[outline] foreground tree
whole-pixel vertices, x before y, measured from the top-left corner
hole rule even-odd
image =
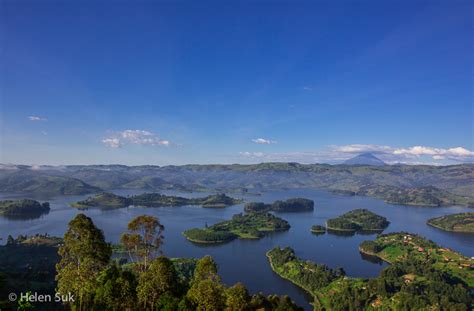
[[[124,245],[128,252],[131,260],[135,262],[140,262],[139,268],[143,271],[147,269],[150,261],[154,253],[158,251],[163,242],[164,238],[163,234],[164,228],[157,217],[146,215],[140,215],[128,223],[128,232],[121,235],[121,243]]]
[[[226,297],[226,310],[230,311],[234,311],[245,310],[249,309],[250,297],[246,288],[240,283],[238,283],[233,286],[227,289],[225,293]]]
[[[97,279],[97,287],[95,291],[94,304],[94,309],[102,311],[103,310],[135,310],[137,299],[137,295],[136,291],[137,283],[135,276],[132,272],[125,270],[120,266],[115,263],[100,273]]]
[[[220,282],[220,278],[217,272],[217,265],[211,256],[206,256],[201,259],[197,263],[191,288],[189,290],[186,297],[194,304],[196,309],[203,311],[220,310],[224,309],[226,301],[225,300],[224,287]]]
[[[84,310],[89,309],[88,305],[92,304],[93,294],[97,285],[96,279],[100,272],[108,265],[111,255],[111,249],[108,243],[105,242],[103,233],[94,224],[91,219],[83,214],[78,214],[73,220],[69,222],[68,229],[64,236],[64,243],[59,249],[60,260],[56,267],[57,272],[56,279],[58,283],[57,288],[58,293],[65,295],[69,293],[74,295],[74,302],[69,302],[79,310]]]
[[[161,256],[151,261],[150,268],[140,273],[137,289],[139,302],[143,305],[144,309],[154,310],[159,300],[163,296],[172,297],[177,294],[178,282],[177,284],[178,277],[172,262],[167,257]]]

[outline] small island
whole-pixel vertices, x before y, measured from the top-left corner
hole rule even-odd
[[[444,248],[438,245],[434,242],[417,235],[404,232],[384,234],[378,236],[375,240],[362,242],[359,247],[359,251],[364,254],[377,257],[389,263],[394,263],[404,261],[408,258],[412,261],[417,260],[427,262],[433,262],[434,268],[462,281],[471,288],[474,287],[474,259],[465,256],[448,248]]]
[[[29,199],[22,199],[20,200],[8,200],[0,201],[0,215],[7,216],[20,216],[36,214],[40,215],[46,213],[50,212],[50,206],[48,202],[41,203],[37,201]]]
[[[317,234],[324,234],[326,232],[326,228],[324,226],[318,225],[313,225],[311,228],[311,232]]]
[[[189,240],[196,243],[220,243],[232,241],[232,240],[237,238],[248,239],[258,239],[264,236],[265,233],[277,231],[286,231],[291,227],[287,221],[268,213],[254,213],[242,214],[237,214],[233,216],[231,220],[218,223],[202,229],[196,228],[185,231],[183,235]]]
[[[361,232],[368,231],[366,232],[375,231],[382,231],[388,226],[390,222],[386,218],[376,214],[366,209],[355,209],[335,218],[327,220],[326,225],[328,231],[332,230],[335,231],[358,232],[363,231]]]
[[[157,193],[145,193],[128,197],[121,196],[111,193],[102,193],[82,201],[72,203],[71,206],[82,209],[91,207],[108,208],[124,208],[132,205],[136,206],[151,207],[167,207],[191,205],[200,205],[207,208],[221,208],[242,203],[242,200],[235,199],[224,194],[219,194],[211,195],[201,198],[187,198],[176,196],[170,196]]]
[[[467,213],[462,213],[447,215],[430,219],[427,222],[428,225],[435,227],[442,230],[455,232],[474,233],[474,212],[465,212]]]
[[[112,193],[104,192],[97,195],[88,198],[84,200],[69,204],[73,207],[81,209],[86,209],[90,207],[97,207],[105,209],[121,208],[126,207],[133,205],[133,201],[129,198],[120,196]]]
[[[314,211],[314,201],[308,199],[302,198],[291,198],[284,201],[278,200],[270,204],[266,204],[262,202],[252,202],[245,204],[244,209],[247,212],[266,212],[270,211],[279,212],[297,212]]]

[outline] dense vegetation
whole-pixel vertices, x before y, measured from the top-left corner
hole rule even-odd
[[[244,285],[239,283],[229,287],[221,283],[217,265],[209,255],[199,259],[170,259],[164,256],[156,256],[163,241],[161,233],[164,229],[157,218],[145,215],[137,217],[129,223],[127,235],[127,246],[138,255],[137,260],[130,263],[123,264],[111,259],[111,249],[109,244],[105,242],[102,231],[95,227],[91,219],[83,214],[79,214],[70,222],[64,239],[51,238],[47,236],[23,237],[17,240],[10,238],[8,244],[0,248],[0,307],[4,310],[90,310],[94,311],[121,310],[170,310],[182,311],[205,310],[301,310],[286,296],[256,294],[250,295]],[[54,296],[55,287],[59,294],[71,293],[75,299],[64,304],[20,301],[12,302],[7,300],[9,292],[21,292],[27,289]],[[143,250],[152,245],[148,252]]]
[[[386,218],[373,213],[366,209],[355,209],[335,218],[327,220],[327,230],[348,231],[381,231],[388,227],[389,222]]]
[[[325,266],[302,260],[296,257],[293,250],[289,248],[282,249],[276,248],[267,253],[273,270],[279,275],[304,289],[314,297],[315,310],[433,310],[470,310],[473,300],[466,284],[450,275],[438,267],[435,262],[429,258],[423,258],[407,256],[384,269],[377,278],[367,279],[347,278],[342,269],[334,270]]]
[[[224,207],[241,203],[243,201],[232,198],[223,194],[210,195],[202,198],[187,198],[176,196],[170,196],[157,193],[145,193],[128,197],[121,196],[111,193],[105,192],[78,202],[72,203],[71,206],[79,208],[97,207],[106,208],[118,208],[127,207],[131,205],[149,207],[179,206],[190,205],[201,205],[202,207],[217,208]]]
[[[325,233],[326,231],[326,227],[319,225],[313,225],[311,228],[311,232],[314,233]]]
[[[464,256],[450,249],[441,247],[434,242],[417,235],[402,232],[400,233],[393,233],[380,235],[373,241],[364,241],[360,246],[360,251],[369,255],[376,256],[385,261],[392,263],[403,261],[407,259],[419,261],[428,261],[432,263],[434,269],[446,274],[451,278],[459,281],[470,287],[474,287],[474,260]]]
[[[19,216],[27,214],[41,214],[46,213],[50,211],[50,207],[48,202],[41,203],[37,201],[28,199],[22,199],[20,200],[8,200],[0,201],[0,215],[9,216]]]
[[[328,266],[314,263],[309,261],[304,261],[297,258],[293,249],[287,247],[283,249],[277,247],[266,253],[272,268],[277,274],[313,294],[318,290],[328,285],[336,279],[344,276],[345,274],[342,269],[337,270],[330,269]]]
[[[97,192],[97,187],[108,190],[122,188],[128,188],[154,190],[171,189],[197,191],[214,189],[224,192],[257,192],[268,190],[299,188],[309,188],[326,189],[348,194],[374,196],[393,203],[402,204],[431,206],[446,205],[473,205],[474,181],[474,164],[444,166],[414,165],[373,166],[282,163],[263,163],[251,165],[214,165],[156,166],[142,166],[104,165],[52,167],[44,166],[39,169],[26,166],[13,166],[3,165],[3,170],[0,166],[0,192],[33,192],[45,190],[58,194]],[[78,185],[83,182],[83,186]]]
[[[267,232],[288,230],[290,226],[288,222],[269,213],[257,212],[234,215],[231,220],[218,223],[202,229],[195,228],[183,232],[184,236],[190,241],[198,243],[220,243],[230,241],[238,237],[241,238],[257,239],[262,237]]]
[[[120,208],[127,207],[133,204],[133,201],[129,198],[116,195],[112,193],[104,192],[84,200],[73,203],[70,205],[77,208],[84,209],[91,207],[110,208]]]
[[[11,236],[8,236],[6,245],[0,247],[0,310],[7,310],[13,309],[11,304],[6,300],[9,293],[13,292],[17,293],[26,291],[25,289],[35,292],[54,295],[55,281],[55,268],[54,264],[59,260],[58,251],[58,247],[62,240],[58,238],[50,237],[46,235],[37,235],[32,237],[20,236],[15,239]],[[54,306],[46,304],[43,308],[53,310]]]
[[[429,219],[426,223],[434,227],[447,231],[474,233],[474,212],[465,212],[467,213],[462,213],[447,215],[435,218]]]
[[[284,201],[278,200],[270,204],[266,204],[262,202],[251,202],[245,204],[244,209],[247,212],[266,212],[270,211],[281,212],[293,212],[312,211],[314,208],[314,201],[308,199],[300,198],[291,198]]]

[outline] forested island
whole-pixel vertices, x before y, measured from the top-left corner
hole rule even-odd
[[[157,193],[145,193],[128,197],[121,196],[111,193],[106,192],[90,197],[85,200],[72,203],[71,206],[82,209],[91,207],[108,208],[120,208],[127,207],[132,205],[136,206],[153,207],[166,207],[192,205],[201,205],[202,207],[215,208],[220,208],[237,204],[241,204],[242,200],[232,198],[223,194],[217,194],[199,198],[187,198],[176,196],[170,196]]]
[[[327,220],[326,224],[327,230],[340,231],[354,232],[363,231],[383,231],[391,223],[384,217],[376,214],[366,209],[356,209],[343,214],[338,217]]]
[[[202,229],[196,228],[185,231],[183,235],[189,240],[196,243],[219,243],[228,242],[236,238],[253,239],[259,239],[269,232],[289,230],[290,226],[289,223],[285,220],[268,213],[262,212],[252,212],[245,214],[237,214],[233,216],[231,220],[218,223]]]
[[[270,204],[266,204],[262,202],[251,202],[245,204],[244,209],[247,212],[266,212],[270,211],[281,212],[295,212],[314,211],[314,201],[308,199],[302,198],[292,198],[282,201],[283,200],[278,200]]]
[[[48,202],[41,203],[35,200],[27,199],[22,199],[20,200],[8,200],[0,201],[0,215],[9,216],[18,216],[36,214],[42,215],[40,214],[46,213],[50,211],[50,206]]]
[[[322,234],[326,232],[326,227],[319,225],[313,225],[311,228],[311,232],[317,234]]]
[[[430,219],[427,222],[428,225],[435,227],[442,230],[456,232],[474,233],[474,212],[465,212],[467,213],[462,213],[447,215]]]
[[[287,296],[251,294],[241,282],[231,286],[224,285],[221,281],[216,263],[209,255],[199,259],[191,258],[170,258],[157,255],[163,242],[163,227],[156,217],[144,215],[134,218],[128,225],[128,231],[123,234],[121,241],[130,254],[131,261],[126,263],[113,259],[111,246],[106,242],[102,231],[95,226],[91,219],[83,214],[79,214],[69,222],[68,229],[63,238],[50,237],[46,235],[38,235],[31,237],[8,238],[7,245],[0,247],[0,309],[5,310],[177,310],[183,311],[202,310],[230,310],[303,311]],[[54,296],[56,292],[62,295],[72,294],[75,299],[59,303],[55,302],[15,301],[8,299],[10,293],[25,293],[27,292]],[[137,237],[128,239],[124,237]]]
[[[435,306],[441,310],[469,310],[473,301],[469,289],[469,284],[464,280],[456,278],[458,275],[431,258],[425,258],[407,253],[381,272],[379,276],[371,279],[348,278],[342,269],[332,269],[327,266],[299,259],[291,248],[282,249],[278,247],[266,253],[274,272],[310,293],[314,298],[314,310],[427,310]],[[461,268],[457,269],[473,269],[465,267]],[[472,261],[468,263],[472,268]]]

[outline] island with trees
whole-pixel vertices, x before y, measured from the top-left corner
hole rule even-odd
[[[434,306],[441,310],[470,310],[473,301],[470,292],[470,278],[458,278],[459,275],[433,259],[419,256],[418,248],[412,253],[406,253],[402,255],[389,266],[381,271],[378,277],[367,279],[347,277],[342,269],[331,269],[324,265],[318,264],[298,258],[290,247],[282,249],[278,247],[267,253],[271,267],[278,275],[307,291],[314,299],[314,310],[428,310]],[[463,270],[471,274],[472,261],[460,265],[456,262],[458,270]]]
[[[250,239],[259,239],[269,232],[284,231],[288,230],[290,227],[289,223],[285,220],[271,214],[263,212],[253,212],[251,213],[234,215],[231,220],[221,222],[201,229],[197,228],[191,229],[182,233],[189,240],[196,243],[220,243],[232,241],[232,240],[237,238]]]
[[[41,215],[50,211],[50,206],[49,202],[41,203],[35,200],[27,199],[22,199],[18,200],[6,200],[0,201],[0,215],[7,216],[19,216],[35,214]]]
[[[91,207],[108,208],[120,208],[127,207],[132,205],[136,206],[151,207],[167,207],[191,205],[200,205],[207,208],[221,208],[242,203],[242,200],[236,199],[223,194],[215,194],[200,198],[188,198],[176,196],[165,195],[158,193],[145,193],[126,197],[117,195],[112,193],[105,192],[94,196],[90,197],[85,200],[76,202],[71,204],[72,207],[83,209]]]
[[[335,218],[329,219],[327,220],[326,225],[328,231],[362,232],[383,231],[391,223],[384,217],[376,214],[366,209],[355,209]]]
[[[247,212],[266,212],[270,211],[279,212],[297,212],[314,211],[314,201],[308,199],[302,198],[291,198],[286,200],[278,200],[270,204],[268,204],[261,202],[250,202],[245,204],[244,209]]]
[[[72,203],[70,205],[77,208],[82,209],[86,209],[92,207],[97,207],[105,209],[120,208],[127,207],[134,204],[130,198],[121,196],[108,192],[104,192],[88,198],[84,200]]]
[[[0,247],[0,305],[3,310],[178,310],[186,311],[197,310],[234,310],[303,311],[287,296],[265,295],[261,293],[251,294],[241,282],[229,287],[221,282],[216,262],[209,255],[199,259],[189,258],[169,258],[159,254],[164,240],[163,232],[164,228],[157,217],[145,215],[138,216],[130,222],[121,240],[122,245],[130,254],[130,262],[124,263],[113,258],[110,244],[106,242],[103,232],[95,226],[92,219],[83,214],[78,214],[69,223],[67,231],[62,239],[43,236],[11,238],[8,244]],[[70,293],[75,298],[60,304],[53,302],[40,302],[8,299],[9,292],[24,292],[26,290],[56,297],[55,293],[66,296]]]
[[[311,232],[315,234],[324,234],[326,231],[326,227],[319,225],[313,225],[311,228]]]
[[[442,230],[455,232],[474,233],[474,212],[466,212],[464,213],[460,213],[448,215],[443,216],[430,219],[427,222],[428,225],[435,227]]]

